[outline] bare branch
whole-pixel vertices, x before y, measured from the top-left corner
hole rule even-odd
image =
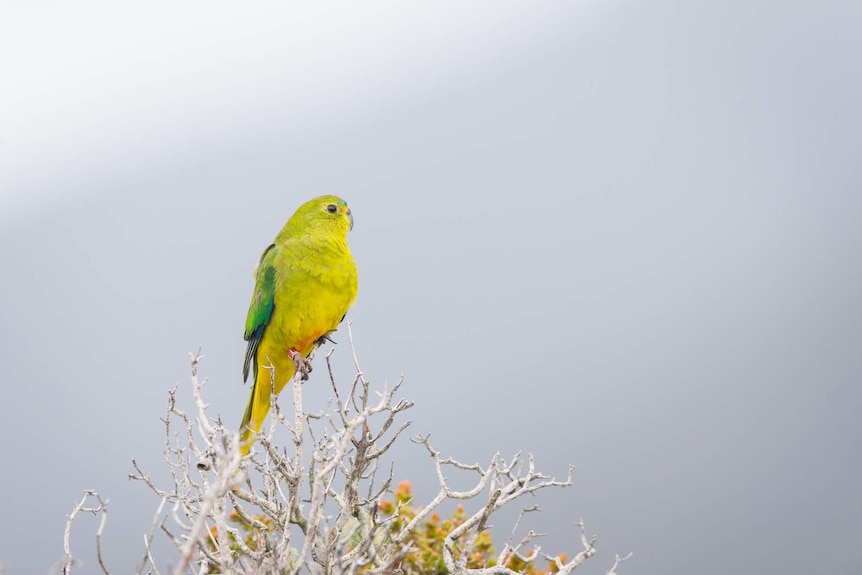
[[[621,563],[626,561],[631,558],[633,552],[629,552],[625,557],[621,557],[617,554],[613,565],[610,570],[606,572],[606,575],[616,575],[616,569]]]
[[[499,556],[487,558],[490,524],[500,510],[523,497],[547,489],[570,487],[574,470],[570,465],[563,481],[538,471],[532,454],[516,453],[506,460],[496,452],[486,464],[466,463],[444,456],[432,446],[428,435],[411,438],[419,450],[431,456],[439,488],[431,500],[420,506],[400,486],[397,500],[383,507],[384,498],[391,494],[396,462],[387,459],[389,451],[412,423],[402,415],[415,404],[398,396],[405,380],[402,376],[392,388],[375,389],[362,370],[354,346],[351,321],[346,323],[351,357],[356,372],[346,393],[338,389],[330,350],[325,357],[332,398],[313,410],[304,404],[302,374],[296,373],[291,383],[293,410],[279,404],[275,393],[276,369],[270,364],[271,406],[268,432],[260,433],[249,457],[240,456],[238,434],[207,414],[209,406],[202,397],[208,380],[199,378],[202,350],[189,354],[194,410],[179,409],[176,387],[169,391],[164,421],[164,461],[170,472],[170,485],[161,486],[132,459],[134,471],[128,478],[143,482],[160,500],[144,544],[145,550],[137,573],[159,573],[151,548],[159,531],[180,552],[172,571],[176,575],[217,572],[239,575],[263,573],[358,574],[389,575],[427,551],[421,534],[444,502],[459,502],[458,518],[436,542],[446,568],[452,575],[513,575],[512,561],[530,564],[544,556],[561,575],[567,575],[595,553],[595,537],[588,538],[583,523],[579,522],[581,550],[569,561],[542,554],[536,542],[542,534],[532,530],[515,539],[526,514],[539,511],[537,504],[523,507]],[[102,514],[96,542],[101,571],[108,574],[101,557],[101,538],[107,515],[106,504],[89,490],[68,516],[64,544],[63,574],[69,573],[74,563],[70,543],[71,523],[80,511]],[[279,427],[290,432],[288,445],[278,445],[275,440]],[[616,559],[609,575],[629,557]],[[89,497],[97,498],[99,506],[86,506]],[[467,489],[454,489],[466,479]]]
[[[62,574],[68,575],[76,562],[71,552],[71,531],[73,522],[79,512],[91,513],[95,516],[101,515],[100,523],[96,535],[96,541],[97,555],[100,566],[105,575],[110,575],[106,567],[102,558],[101,549],[101,538],[107,517],[107,501],[103,501],[96,491],[92,490],[85,490],[84,496],[80,502],[76,504],[71,513],[67,516],[66,527],[64,533],[64,546],[65,556],[62,567]],[[98,505],[94,507],[87,507],[86,504],[89,498],[97,499]]]

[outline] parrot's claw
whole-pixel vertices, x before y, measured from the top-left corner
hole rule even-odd
[[[317,346],[320,346],[327,342],[327,341],[333,344],[338,344],[329,336],[336,330],[331,330],[324,334],[314,341]]]
[[[308,380],[310,374],[313,370],[311,362],[295,349],[291,348],[288,352],[289,357],[295,362],[295,368],[301,375],[301,380],[304,381]]]

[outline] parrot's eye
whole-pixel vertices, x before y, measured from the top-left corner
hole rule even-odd
[[[329,204],[326,209],[327,209],[328,212],[334,214],[337,212],[337,206],[333,204]]]

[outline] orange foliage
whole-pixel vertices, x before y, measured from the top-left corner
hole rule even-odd
[[[412,544],[413,550],[405,556],[400,563],[393,566],[392,570],[399,568],[408,575],[443,575],[447,573],[443,559],[444,540],[447,534],[464,523],[467,517],[463,506],[459,505],[451,516],[444,520],[437,513],[433,513],[410,534],[404,544]],[[409,481],[402,481],[398,486],[392,500],[383,500],[380,505],[380,511],[385,515],[393,516],[397,512],[397,516],[391,523],[391,532],[395,533],[416,516],[418,510],[407,504],[413,499],[412,486]],[[467,568],[480,568],[491,567],[497,564],[497,556],[490,533],[484,530],[476,539],[473,548],[468,551]],[[506,561],[506,566],[514,571],[528,575],[548,575],[558,571],[555,563],[549,562],[546,569],[537,569],[534,562],[525,562],[511,555]],[[456,549],[456,559],[463,550]],[[560,555],[561,562],[565,562],[565,555]],[[460,539],[465,540],[469,537],[469,533]]]

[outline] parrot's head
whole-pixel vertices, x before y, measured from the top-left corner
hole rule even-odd
[[[313,230],[317,233],[330,234],[334,233],[345,237],[353,226],[353,216],[345,200],[337,196],[331,195],[324,195],[308,201],[299,208],[291,219],[300,221],[302,226],[307,230]]]

